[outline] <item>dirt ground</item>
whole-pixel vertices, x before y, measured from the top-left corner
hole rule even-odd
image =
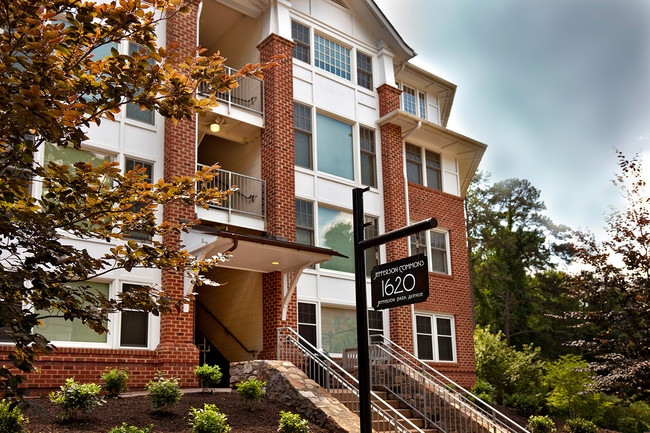
[[[59,409],[46,398],[30,399],[31,408],[23,412],[30,420],[26,427],[30,433],[106,433],[123,422],[140,428],[153,424],[153,433],[189,432],[188,415],[191,407],[202,408],[205,403],[215,404],[227,417],[233,433],[265,433],[277,431],[280,410],[292,410],[283,404],[264,398],[253,413],[240,401],[237,392],[233,392],[201,393],[188,393],[183,395],[179,404],[166,412],[154,411],[150,399],[146,396],[133,396],[114,399],[107,398],[106,403],[87,414],[79,416],[77,420],[61,422],[56,419]],[[326,433],[326,430],[309,421],[310,433]]]

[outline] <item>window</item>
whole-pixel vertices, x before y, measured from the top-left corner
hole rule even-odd
[[[152,125],[154,124],[154,119],[155,117],[153,111],[146,109],[142,110],[138,104],[134,103],[128,103],[126,107],[126,116],[127,118],[135,120]],[[132,53],[136,52],[138,53],[146,48],[144,46],[133,42],[128,42],[128,53],[132,54]],[[153,59],[149,59],[150,64],[154,62]]]
[[[305,26],[294,21],[292,21],[292,39],[296,44],[293,50],[293,57],[306,63],[310,63],[310,34],[309,28]]]
[[[317,114],[317,156],[318,160],[317,165],[319,171],[342,177],[350,180],[354,180],[354,168],[353,145],[352,125],[340,121],[321,114]]]
[[[442,189],[441,174],[441,155],[437,153],[426,150],[425,154],[426,164],[426,172],[427,186],[433,189],[440,190]]]
[[[402,109],[407,112],[412,114],[417,115],[418,112],[418,108],[416,104],[416,91],[408,86],[402,86]]]
[[[146,312],[134,310],[126,310],[121,313],[121,321],[120,346],[129,347],[148,347],[149,314]],[[125,284],[121,287],[123,292],[128,292],[136,289],[141,286],[131,284]]]
[[[350,50],[317,34],[314,37],[315,66],[326,71],[334,74],[347,80],[350,80]]]
[[[419,116],[423,119],[427,120],[426,105],[426,96],[423,92],[419,92]]]
[[[146,170],[142,173],[146,176],[142,181],[149,183],[153,183],[153,164],[135,159],[126,158],[125,163],[125,171],[127,172],[143,168]],[[149,240],[154,233],[149,233],[142,230],[130,230],[125,234],[130,238],[137,240]],[[138,212],[145,206],[144,202],[135,201],[130,211]]]
[[[41,316],[50,316],[54,315],[56,317],[47,317],[42,319],[43,325],[35,327],[35,332],[40,333],[49,340],[55,342],[103,343],[107,343],[107,333],[99,334],[83,323],[79,320],[65,320],[62,313],[58,311],[46,311],[42,310],[36,312]],[[85,282],[83,283],[72,283],[69,285],[83,286],[96,291],[108,298],[109,294],[109,283]]]
[[[307,106],[294,102],[294,145],[295,165],[306,168],[312,169],[312,121],[311,108]]]
[[[366,269],[366,276],[370,277],[370,273],[373,267],[375,267],[378,263],[379,246],[374,248],[370,248],[365,250]],[[364,220],[366,224],[370,224],[365,226],[364,231],[364,239],[369,239],[375,237],[379,234],[378,225],[378,219],[374,217],[366,216]]]
[[[377,335],[383,335],[383,313],[380,311],[368,310],[368,327],[370,336]]]
[[[321,326],[322,348],[330,353],[342,354],[344,348],[357,348],[356,314],[356,310],[348,309],[328,307],[321,307]]]
[[[319,245],[325,247],[330,248],[348,257],[349,258],[338,257],[334,257],[329,261],[320,264],[320,268],[340,271],[345,272],[354,272],[352,214],[350,213],[319,206],[318,211],[319,239]]]
[[[438,273],[449,274],[448,241],[448,232],[434,230],[428,231],[428,236],[424,236],[420,233],[419,246],[419,250],[417,247],[417,240],[416,235],[411,235],[409,238],[410,255],[421,254],[426,254],[429,259],[429,271]]]
[[[422,161],[421,148],[407,143],[406,146],[406,162],[407,180],[419,184],[423,184],[422,177]]]
[[[298,331],[299,335],[315,347],[317,346],[317,331],[316,308],[316,304],[298,302]]]
[[[372,130],[364,127],[360,127],[361,176],[361,180],[362,184],[373,187],[377,187],[376,160],[375,132]]]
[[[314,236],[313,203],[307,201],[296,199],[296,242],[301,244],[310,245],[314,245]]]
[[[424,150],[425,170],[425,177],[422,172],[423,150],[421,147],[406,143],[405,148],[406,170],[407,180],[437,190],[442,190],[442,173],[441,154],[427,150]]]
[[[367,89],[372,90],[372,58],[369,56],[360,52],[357,52],[357,84]]]
[[[416,314],[416,335],[417,355],[419,359],[435,361],[455,361],[455,340],[453,332],[453,318],[435,315]]]

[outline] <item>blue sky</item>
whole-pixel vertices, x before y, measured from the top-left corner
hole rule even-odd
[[[549,216],[557,223],[602,233],[609,205],[621,206],[622,200],[610,181],[617,169],[615,148],[631,156],[638,152],[650,152],[650,0],[375,0],[402,37],[419,54],[412,62],[458,85],[448,128],[488,144],[480,169],[491,172],[493,182],[513,177],[527,179],[540,190]]]

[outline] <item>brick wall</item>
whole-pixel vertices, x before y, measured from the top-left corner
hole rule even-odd
[[[467,252],[463,198],[432,189],[410,182],[408,184],[410,215],[411,221],[415,222],[434,217],[438,220],[438,227],[448,231],[449,235],[451,274],[429,273],[430,295],[426,302],[415,304],[415,310],[453,314],[455,325],[457,363],[432,363],[433,367],[454,379],[464,386],[473,386],[476,380],[473,338],[473,323],[471,293]]]

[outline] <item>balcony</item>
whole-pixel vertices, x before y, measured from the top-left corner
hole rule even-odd
[[[217,174],[207,186],[209,188],[218,188],[223,191],[235,186],[236,190],[219,205],[211,205],[209,211],[198,207],[197,211],[199,218],[226,224],[260,230],[265,230],[266,210],[266,184],[264,180],[242,174],[220,169]],[[197,170],[202,170],[207,165],[197,164]]]
[[[264,82],[258,78],[252,77],[240,77],[237,79],[239,86],[228,92],[221,93],[217,93],[217,99],[225,105],[229,114],[233,111],[233,107],[258,114],[263,117],[264,113],[263,95],[264,93]],[[224,72],[231,75],[235,74],[238,70],[224,65]],[[199,87],[199,94],[205,94],[203,88]]]

